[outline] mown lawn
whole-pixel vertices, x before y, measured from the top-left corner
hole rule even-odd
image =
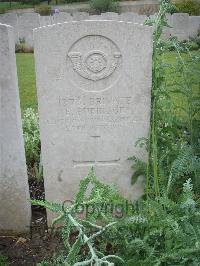
[[[191,57],[185,53],[181,53],[181,59],[176,52],[168,52],[163,55],[164,63],[170,65],[166,69],[165,73],[167,77],[166,82],[166,87],[169,91],[172,98],[173,105],[174,105],[176,114],[184,119],[187,119],[188,112],[185,112],[184,109],[188,110],[189,106],[187,105],[189,97],[198,97],[200,93],[200,66],[199,61],[194,62],[194,57],[200,57],[200,50],[191,52]],[[188,73],[184,82],[183,79],[184,74],[181,69],[179,69],[178,65],[178,61],[183,59],[185,63],[184,71]],[[172,90],[180,89],[180,85],[182,87],[183,93],[171,93]]]
[[[31,107],[35,109],[37,109],[37,102],[36,89],[35,72],[34,59],[34,55],[32,54],[28,54],[18,53],[16,54],[18,73],[18,80],[20,92],[21,107],[22,111],[27,108]]]
[[[22,112],[25,108],[31,107],[37,110],[36,82],[35,84],[34,55],[32,54],[16,54],[17,59],[18,75],[19,84],[20,90],[20,94]],[[169,52],[164,55],[164,62],[174,66],[176,65],[176,53],[174,52]],[[180,95],[173,95],[173,99],[176,105],[184,105],[184,100],[182,96]],[[169,85],[174,79],[174,75],[172,75],[171,70],[167,71],[168,78],[167,78]],[[195,51],[190,54],[200,56],[200,51]],[[199,85],[196,85],[194,88],[197,93],[200,93],[199,90]],[[192,64],[191,64],[187,66],[192,69]],[[183,58],[184,58],[188,55],[183,54]],[[199,72],[200,70],[200,64],[199,66]],[[197,75],[199,74],[198,72]]]

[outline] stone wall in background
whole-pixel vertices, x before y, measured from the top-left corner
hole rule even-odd
[[[10,26],[0,24],[0,73],[0,232],[14,232],[18,233],[29,231],[31,215],[31,207],[29,201],[30,198],[26,165],[21,119],[21,114],[20,107],[16,65],[13,28]]]
[[[11,13],[0,15],[0,23],[7,24],[13,26],[15,30],[15,41],[17,42],[24,38],[28,47],[34,47],[33,38],[33,29],[36,28],[59,23],[70,21],[91,20],[111,20],[128,21],[136,23],[143,24],[148,17],[147,15],[140,15],[137,13],[131,12],[127,12],[119,14],[118,13],[110,12],[103,13],[100,15],[90,15],[86,12],[76,12],[72,14],[64,12],[61,12],[52,16],[41,16],[35,13],[25,13],[21,15],[17,15],[13,13]],[[194,37],[197,33],[200,28],[200,16],[190,16],[187,14],[177,13],[172,15],[168,14],[167,16],[168,20],[168,24],[173,28],[165,28],[163,34],[163,39],[167,39],[171,36],[177,36],[180,41],[189,39],[189,37]],[[155,15],[151,16],[149,17],[154,17]]]

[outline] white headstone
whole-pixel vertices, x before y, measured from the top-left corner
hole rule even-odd
[[[198,33],[199,30],[200,32],[200,16],[190,16],[189,19],[189,37],[195,37]]]
[[[53,24],[53,20],[52,16],[39,16],[40,22],[40,27],[45,26],[52,25]]]
[[[53,19],[54,17],[54,21],[55,25],[56,23],[60,23],[68,21],[71,21],[72,19],[72,17],[69,13],[65,12],[59,12],[61,13],[54,14]]]
[[[174,13],[172,16],[172,25],[173,29],[171,30],[172,34],[172,36],[176,36],[177,37],[179,41],[188,40],[189,36],[189,15],[185,13]]]
[[[4,231],[25,232],[29,230],[31,213],[30,203],[28,201],[30,197],[29,195],[28,180],[27,176],[23,138],[20,112],[19,95],[17,80],[15,53],[14,36],[12,27],[10,26],[0,24],[0,60],[1,64],[0,71],[0,145],[0,221],[0,231]]]
[[[89,19],[89,13],[85,12],[74,12],[73,15],[73,20],[76,21],[85,20]]]
[[[90,167],[94,166],[98,178],[105,183],[116,185],[125,197],[131,199],[137,199],[143,192],[140,178],[135,186],[131,186],[131,178],[132,172],[131,163],[128,159],[129,156],[135,155],[144,159],[147,152],[133,145],[140,137],[147,137],[149,132],[150,116],[152,57],[152,31],[151,27],[131,23],[114,21],[82,21],[54,25],[49,27],[34,30],[37,81],[41,138],[45,188],[46,199],[52,202],[61,202],[67,199],[72,200],[78,189],[80,180],[88,174]],[[49,223],[53,217],[49,216]]]
[[[18,17],[16,13],[7,13],[0,15],[0,23],[9,25],[13,27],[14,29],[15,42],[17,43],[19,41],[18,30]]]
[[[33,39],[33,29],[36,28],[40,27],[40,22],[39,15],[35,13],[25,13],[18,17],[19,29],[19,38],[21,39],[25,39],[25,42],[28,47],[32,47],[34,46]]]

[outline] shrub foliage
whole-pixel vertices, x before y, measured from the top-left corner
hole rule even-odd
[[[176,1],[175,4],[176,7],[178,12],[183,13],[188,13],[190,15],[200,15],[200,2],[197,0],[178,0],[180,1]]]
[[[115,11],[117,7],[116,1],[115,3],[113,0],[90,0],[90,4],[91,8],[95,10],[99,13],[111,11]]]
[[[35,11],[35,12],[41,14],[39,15],[45,16],[50,15],[52,13],[52,9],[51,6],[44,4],[40,4],[42,5],[36,6]]]
[[[39,127],[39,119],[38,114],[31,108],[27,108],[23,114],[23,120],[22,118],[23,125],[23,129],[25,145],[26,159],[27,164],[28,168],[29,176],[37,179],[37,181],[40,181],[42,177],[42,170],[41,153]]]

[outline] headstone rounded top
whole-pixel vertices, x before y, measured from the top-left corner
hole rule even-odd
[[[152,28],[151,26],[140,24],[138,24],[132,21],[125,21],[104,19],[100,19],[92,20],[89,18],[85,20],[76,21],[74,20],[60,22],[55,24],[52,24],[49,28],[48,26],[48,30],[57,31],[58,28],[62,27],[67,28],[71,25],[72,26],[76,25],[81,27],[84,25],[89,28],[93,26],[95,22],[95,25],[101,25],[101,23],[104,27],[106,21],[107,28],[112,27],[112,25],[116,25],[117,23],[122,24],[134,24],[134,29],[144,29],[149,32],[153,33]],[[33,28],[34,32],[41,31],[46,31],[47,28],[45,27],[39,27],[37,28]],[[64,13],[65,12],[60,12],[59,15],[62,13]],[[99,17],[101,17],[100,15]]]
[[[0,23],[0,27],[3,28],[7,29],[8,28],[13,28],[11,27],[13,26],[2,23]]]

